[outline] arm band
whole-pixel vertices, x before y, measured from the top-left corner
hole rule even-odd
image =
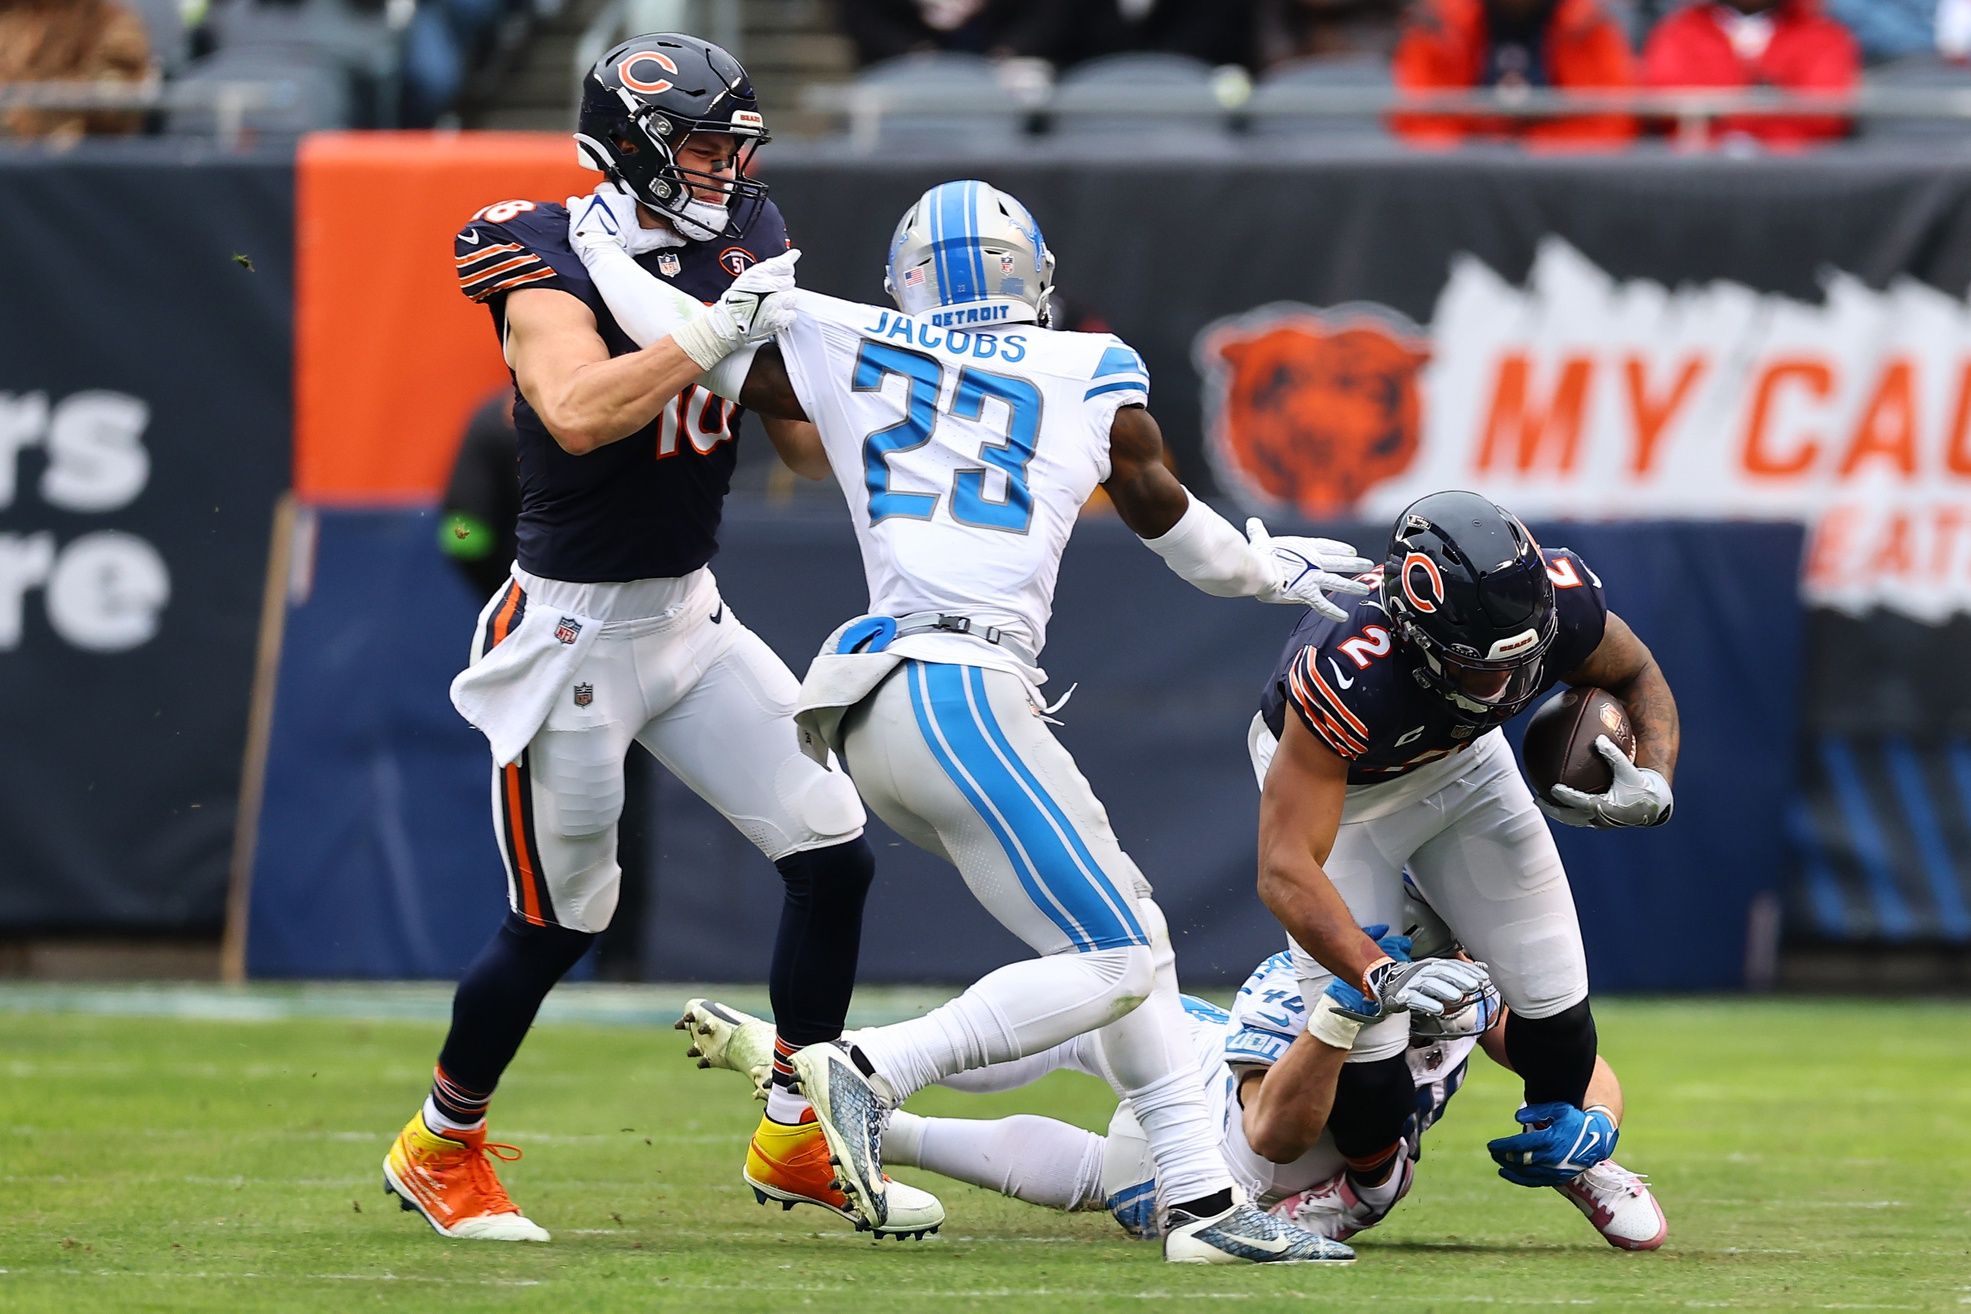
[[[1318,1040],[1336,1049],[1346,1051],[1351,1050],[1362,1027],[1363,1023],[1340,1012],[1334,1001],[1323,994],[1309,1014],[1307,1032]]]
[[[754,353],[748,349],[730,353],[706,320],[705,307],[692,297],[646,271],[623,248],[611,245],[592,249],[584,255],[586,269],[614,319],[632,341],[646,348],[669,336],[705,373],[699,383],[726,400],[737,401]]]
[[[1228,521],[1187,491],[1190,501],[1186,511],[1171,529],[1158,538],[1142,540],[1178,575],[1207,594],[1223,597],[1256,597],[1269,582],[1265,566],[1250,545]]]

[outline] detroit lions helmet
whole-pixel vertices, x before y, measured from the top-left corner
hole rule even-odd
[[[981,327],[1024,322],[1046,327],[1055,261],[1029,211],[1016,198],[976,179],[943,183],[928,190],[901,218],[889,246],[884,288],[904,313],[942,327]]]
[[[1542,662],[1559,629],[1553,583],[1537,544],[1518,519],[1475,492],[1445,491],[1419,499],[1398,516],[1389,547],[1379,599],[1401,635],[1422,659],[1413,670],[1418,683],[1444,697],[1459,720],[1482,727],[1502,724],[1530,704],[1541,688]]]
[[[581,164],[619,182],[638,202],[678,224],[680,233],[694,240],[742,236],[761,210],[767,193],[766,184],[746,176],[752,154],[770,138],[744,67],[723,48],[695,37],[672,32],[636,36],[605,53],[583,79],[576,140]],[[730,179],[682,166],[676,148],[695,132],[729,135],[736,141],[735,176]],[[721,202],[694,201],[692,186],[722,188]]]

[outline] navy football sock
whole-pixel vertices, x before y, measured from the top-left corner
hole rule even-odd
[[[510,911],[502,925],[461,979],[454,998],[452,1024],[440,1054],[432,1094],[434,1104],[448,1119],[468,1125],[480,1119],[500,1078],[517,1051],[548,992],[574,965],[597,937],[557,926],[534,926]]]
[[[1525,1100],[1529,1105],[1557,1102],[1582,1107],[1594,1069],[1598,1037],[1589,1002],[1585,999],[1553,1016],[1532,1020],[1514,1011],[1507,1020],[1504,1043],[1512,1066],[1524,1083]]]
[[[1416,1083],[1405,1056],[1399,1053],[1384,1059],[1361,1063],[1347,1062],[1342,1067],[1327,1124],[1338,1152],[1350,1162],[1374,1163],[1384,1158],[1401,1138],[1416,1109]]]
[[[796,1049],[840,1036],[855,982],[864,903],[874,872],[874,855],[865,839],[859,837],[843,843],[789,855],[775,862],[784,883],[784,900],[771,964],[769,990],[778,1036]]]

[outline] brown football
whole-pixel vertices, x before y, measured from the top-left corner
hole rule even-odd
[[[1538,796],[1549,797],[1550,786],[1561,783],[1589,794],[1605,792],[1613,784],[1613,769],[1595,748],[1595,740],[1604,733],[1633,760],[1636,740],[1624,707],[1615,696],[1597,687],[1569,688],[1539,706],[1528,723],[1523,742],[1522,761]]]

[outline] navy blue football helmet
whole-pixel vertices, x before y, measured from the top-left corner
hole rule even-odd
[[[1542,663],[1559,630],[1553,583],[1538,545],[1517,518],[1475,492],[1445,491],[1421,498],[1400,514],[1392,534],[1381,587],[1381,601],[1401,637],[1420,658],[1413,670],[1417,682],[1446,698],[1458,719],[1482,727],[1502,724],[1530,704],[1542,686]]]
[[[584,77],[576,138],[581,163],[618,181],[642,204],[676,222],[687,237],[741,237],[758,215],[768,192],[765,184],[746,175],[753,153],[770,138],[751,83],[739,62],[720,46],[685,34],[659,33],[633,37],[605,53]],[[729,134],[736,142],[735,178],[729,179],[681,166],[676,149],[693,133]],[[724,228],[710,232],[686,213],[695,186],[722,188],[728,215]]]

